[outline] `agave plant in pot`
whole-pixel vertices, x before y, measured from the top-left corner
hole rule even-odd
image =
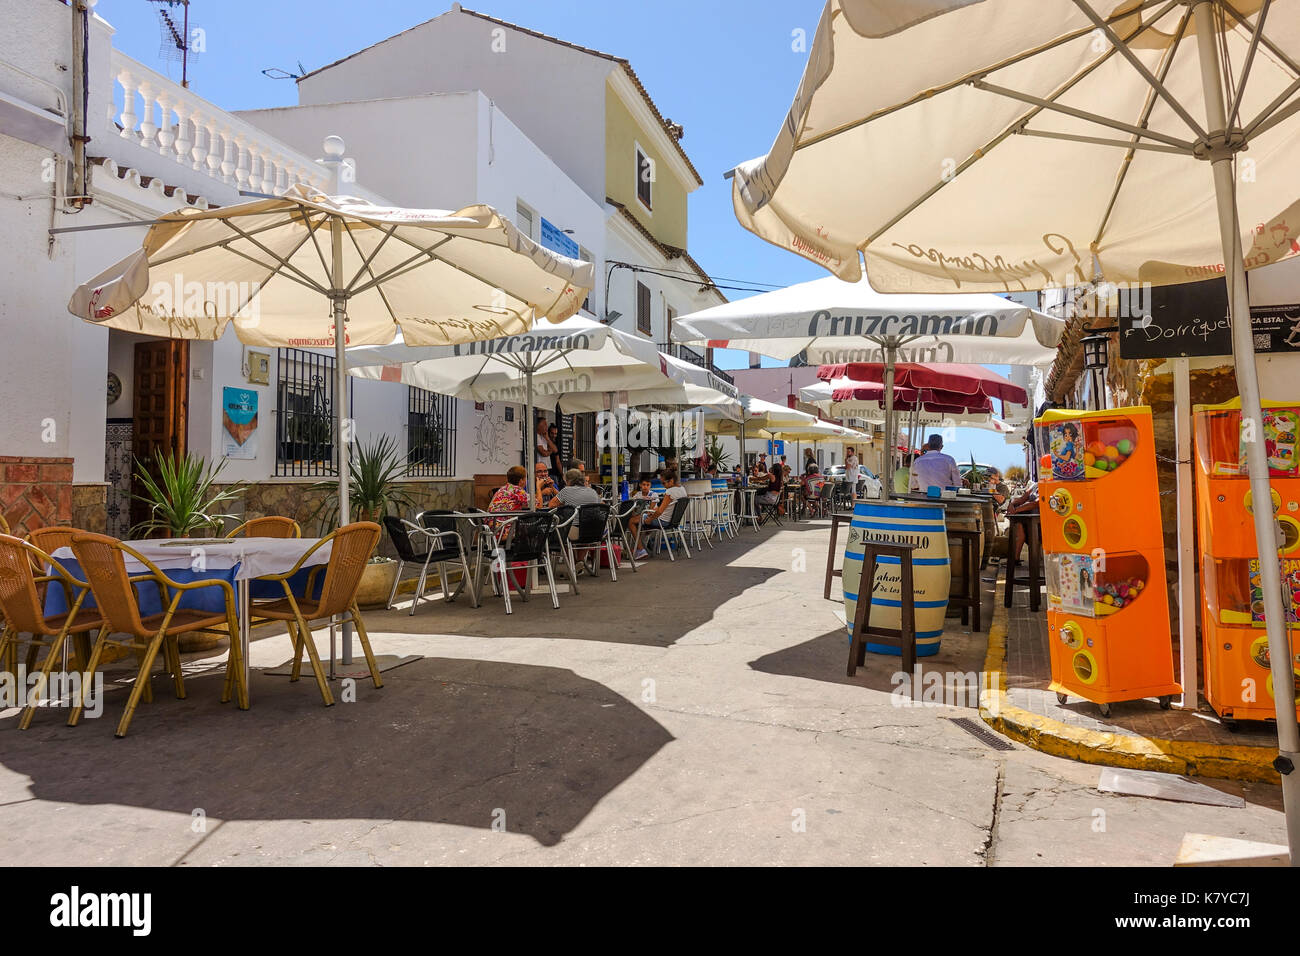
[[[148,517],[131,528],[131,537],[167,537],[178,538],[219,535],[226,520],[238,520],[232,515],[217,512],[217,507],[238,497],[244,492],[240,483],[219,487],[217,481],[225,465],[224,461],[210,466],[203,457],[187,453],[180,457],[158,451],[150,462],[136,458],[136,478],[144,493],[133,497],[148,506]],[[180,649],[188,652],[214,648],[224,639],[210,632],[188,632],[179,636]]]
[[[136,478],[144,493],[132,497],[148,506],[148,517],[131,528],[131,537],[183,537],[218,534],[226,520],[236,520],[234,515],[215,513],[217,506],[240,496],[244,490],[239,482],[224,488],[218,486],[217,481],[225,465],[224,460],[211,467],[201,456],[188,453],[181,458],[157,451],[151,462],[136,458]]]
[[[400,481],[408,475],[407,464],[394,439],[384,433],[367,442],[359,443],[348,457],[350,517],[354,520],[381,522],[386,515],[414,510],[415,502],[404,489]],[[386,605],[397,571],[397,561],[376,554],[371,557],[363,574],[357,604],[362,607]],[[336,482],[322,481],[312,487],[325,495],[313,513],[312,518],[324,517],[326,529],[338,528],[339,508]]]

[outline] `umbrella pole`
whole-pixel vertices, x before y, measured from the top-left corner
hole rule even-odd
[[[611,391],[606,393],[608,413],[607,425],[610,437],[609,443],[611,458],[612,500],[616,509],[619,498],[619,460],[621,453],[621,446],[618,435],[619,425],[616,404],[616,393]]]
[[[535,412],[532,388],[533,382],[533,369],[531,364],[525,369],[526,391],[525,460],[526,474],[526,486],[529,499],[529,510],[537,510],[535,466],[537,460]]]
[[[336,363],[335,406],[338,470],[339,527],[350,524],[350,453],[353,429],[348,421],[347,394],[346,331],[347,294],[343,288],[343,222],[336,216],[331,218],[332,274],[332,293]],[[342,635],[342,663],[346,666],[352,664],[352,624],[345,620]],[[334,627],[331,628],[330,680],[335,679],[335,656],[333,644]]]
[[[1300,864],[1300,777],[1293,772],[1300,755],[1300,733],[1293,696],[1282,689],[1294,686],[1293,661],[1282,598],[1277,527],[1271,507],[1262,505],[1272,500],[1263,437],[1263,420],[1240,235],[1235,200],[1235,174],[1232,154],[1224,148],[1212,164],[1229,299],[1233,348],[1241,403],[1242,439],[1246,448],[1261,579],[1275,704],[1279,754],[1274,766],[1280,771],[1291,865]],[[1224,142],[1227,122],[1215,32],[1210,28],[1213,3],[1205,0],[1192,9],[1197,22],[1197,39],[1210,141],[1217,146]]]
[[[897,347],[891,344],[885,347],[885,373],[884,377],[885,401],[885,435],[887,443],[887,453],[884,460],[884,478],[883,499],[889,501],[893,495],[894,456],[896,452],[897,426],[895,419],[893,396]]]

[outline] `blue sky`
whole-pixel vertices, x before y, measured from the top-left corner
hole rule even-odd
[[[476,0],[465,7],[629,59],[664,115],[685,126],[684,146],[705,182],[690,199],[689,247],[693,255],[720,285],[762,289],[824,277],[825,271],[748,233],[735,221],[724,171],[767,151],[797,89],[823,0],[658,0],[653,4],[584,0]],[[189,26],[202,29],[206,50],[192,55],[189,73],[191,89],[228,110],[290,105],[297,102],[293,81],[265,78],[263,68],[315,69],[450,9],[451,0],[418,5],[407,0],[368,0],[364,3],[326,3],[303,0],[192,0]],[[179,81],[180,67],[161,60],[157,5],[143,0],[100,0],[95,11],[117,28],[115,47]],[[980,460],[999,465],[1019,463],[1023,455],[992,434],[961,430],[955,454],[963,460],[972,449]],[[744,355],[717,356],[719,366],[745,365]],[[724,288],[729,298],[743,298],[751,292]]]

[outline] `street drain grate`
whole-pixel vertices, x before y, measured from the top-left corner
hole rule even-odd
[[[952,723],[973,736],[992,749],[1000,751],[1009,751],[1014,749],[1014,745],[992,731],[982,723],[966,717],[948,718]]]

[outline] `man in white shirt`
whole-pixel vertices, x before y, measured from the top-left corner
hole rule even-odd
[[[932,433],[928,439],[926,452],[914,460],[911,466],[910,490],[925,493],[932,486],[937,486],[941,491],[949,487],[958,488],[963,484],[955,459],[942,452],[943,442],[941,435]]]
[[[861,479],[860,468],[860,464],[854,448],[850,446],[847,449],[847,456],[845,460],[845,480],[855,497],[858,495],[858,486]]]
[[[535,450],[536,462],[545,465],[549,473],[551,465],[551,457],[558,449],[549,437],[549,426],[545,417],[538,417],[536,422],[535,435]]]

